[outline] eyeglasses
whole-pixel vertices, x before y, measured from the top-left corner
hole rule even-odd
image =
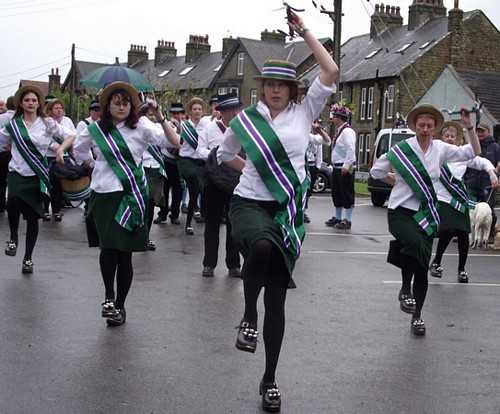
[[[126,101],[110,101],[111,105],[119,107],[126,107],[130,106],[130,102]]]

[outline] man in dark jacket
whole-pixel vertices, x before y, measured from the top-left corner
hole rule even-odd
[[[490,236],[490,242],[494,234],[494,230],[497,219],[495,212],[496,200],[496,190],[491,188],[489,175],[484,171],[468,168],[465,175],[465,183],[470,195],[476,197],[478,202],[486,200],[492,209],[493,217],[492,226]],[[488,159],[496,167],[498,173],[500,166],[500,145],[496,144],[494,139],[490,132],[490,126],[486,123],[479,123],[475,129],[479,139],[482,151],[481,156]]]

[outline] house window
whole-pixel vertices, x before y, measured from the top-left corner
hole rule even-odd
[[[238,54],[237,65],[237,75],[241,75],[240,76],[244,74],[244,54],[245,53],[241,52]]]
[[[387,94],[386,99],[387,99],[386,104],[386,117],[387,119],[391,119],[393,118],[394,108],[394,95],[395,89],[394,85],[389,85],[387,90]]]
[[[422,50],[426,48],[433,42],[434,42],[434,38],[433,40],[428,41],[423,44],[418,48],[421,50]]]
[[[358,141],[358,149],[357,160],[358,168],[362,165],[369,164],[370,160],[371,138],[371,134],[359,134]]]
[[[172,70],[168,69],[163,71],[159,74],[158,73],[158,77],[161,78],[165,77],[169,72],[170,74],[170,71]]]
[[[239,96],[239,89],[236,87],[231,87],[230,89],[230,93],[233,93],[237,95],[235,96]]]
[[[250,93],[250,105],[256,105],[258,100],[257,91],[256,89],[252,89]]]
[[[371,86],[368,90],[368,94],[366,110],[366,117],[369,121],[370,120],[373,118],[373,102],[374,88],[372,87]]]
[[[180,76],[186,75],[193,69],[194,69],[195,66],[189,66],[184,69],[184,70],[179,73]]]
[[[228,93],[227,91],[227,87],[219,87],[217,90],[217,94],[222,95],[224,95]]]
[[[360,111],[360,118],[361,120],[365,120],[366,106],[367,92],[367,88],[362,88],[361,91]]]
[[[410,47],[414,42],[408,42],[404,44],[401,48],[396,51],[396,53],[404,54],[404,51]]]
[[[374,50],[366,56],[365,59],[370,59],[382,50],[382,48],[379,48]]]

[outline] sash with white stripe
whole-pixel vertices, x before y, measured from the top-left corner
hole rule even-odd
[[[165,169],[164,158],[162,153],[159,147],[155,145],[149,144],[147,149],[148,151],[156,161],[160,165],[159,172],[162,175],[166,178],[168,178]]]
[[[40,191],[50,197],[50,191],[51,187],[49,179],[48,164],[46,157],[40,153],[31,139],[22,119],[20,118],[15,118],[5,125],[5,126],[22,157],[40,180]]]
[[[146,206],[145,202],[149,197],[146,179],[142,165],[137,166],[128,146],[119,131],[115,128],[109,133],[103,133],[97,122],[88,126],[88,129],[113,171],[119,179],[124,189],[124,194],[115,217],[120,226],[130,231],[134,231],[144,226],[145,222]]]
[[[440,176],[440,180],[452,197],[451,206],[462,213],[463,213],[468,209],[474,209],[476,204],[476,203],[469,195],[462,180],[460,180],[453,176],[449,167],[447,164],[443,164],[440,170],[441,174]]]
[[[266,186],[278,202],[280,207],[276,213],[274,220],[281,230],[285,246],[294,259],[299,256],[302,242],[305,236],[304,221],[304,211],[309,180],[307,177],[301,184],[289,158],[278,137],[273,129],[257,110],[255,106],[243,110],[230,122],[230,126],[238,137],[243,148],[254,165]]]
[[[432,181],[420,160],[410,146],[407,141],[401,141],[392,148],[387,154],[387,158],[396,170],[411,188],[414,193],[421,202],[419,211],[412,216],[429,236],[438,236],[440,222],[439,211],[439,206],[435,190]]]
[[[181,136],[192,148],[196,150],[198,145],[198,134],[195,128],[189,120],[187,121],[183,121],[181,124]]]

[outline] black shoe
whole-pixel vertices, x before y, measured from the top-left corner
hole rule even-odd
[[[157,218],[153,220],[154,225],[155,224],[159,224],[166,223],[167,219],[167,218],[166,214],[158,214]]]
[[[239,326],[235,327],[238,331],[236,343],[236,348],[243,351],[254,353],[256,349],[258,333],[257,328],[255,324],[251,324],[242,320]]]
[[[414,314],[416,310],[416,302],[414,298],[413,298],[411,294],[404,294],[401,290],[399,293],[398,299],[400,302],[400,309],[404,312],[410,314]]]
[[[335,227],[340,221],[342,221],[334,217],[332,217],[332,218],[326,221],[325,224],[326,226],[331,227]]]
[[[288,289],[295,289],[297,286],[292,277],[290,277],[288,285]]]
[[[22,266],[22,273],[25,274],[29,274],[33,273],[34,264],[33,263],[31,260],[24,260]]]
[[[183,214],[187,214],[188,210],[187,204],[186,203],[182,203],[181,207],[181,211]]]
[[[112,316],[108,317],[106,321],[108,325],[117,326],[122,324],[125,323],[126,319],[126,313],[125,309],[116,309]]]
[[[442,277],[442,273],[444,269],[439,265],[441,264],[433,263],[432,263],[430,267],[430,272],[431,276],[438,278],[440,278]]]
[[[206,222],[205,217],[204,217],[200,215],[200,216],[195,218],[195,222],[198,223],[204,223]]]
[[[157,250],[156,249],[156,245],[154,241],[152,240],[148,240],[147,249],[151,251]]]
[[[236,268],[232,268],[228,269],[228,276],[237,278],[241,278],[241,271],[239,267],[234,267]]]
[[[281,396],[278,387],[276,383],[264,383],[262,379],[260,384],[259,391],[262,396],[262,409],[267,412],[279,412],[281,408]]]
[[[304,216],[304,223],[310,223],[311,221],[308,215],[306,213]]]
[[[45,213],[42,219],[47,222],[51,220],[51,217],[49,213]]]
[[[57,222],[61,222],[62,220],[62,213],[55,213],[54,216],[54,220]]]
[[[214,275],[214,268],[209,266],[205,266],[203,269],[202,274],[203,277],[213,277]]]
[[[189,226],[188,225],[185,229],[185,233],[188,235],[194,235],[194,231],[193,227]]]
[[[113,317],[116,311],[115,306],[115,301],[112,299],[105,299],[105,300],[102,304],[102,309],[101,313],[102,317],[106,318]]]
[[[412,318],[411,323],[411,332],[413,335],[420,336],[424,336],[426,333],[425,323],[424,323],[423,319],[419,318]]]
[[[178,217],[172,217],[172,215],[170,215],[170,218],[171,224],[176,225],[180,225],[180,221],[179,221]]]
[[[458,282],[461,283],[468,283],[469,281],[468,274],[465,270],[458,272]]]
[[[351,229],[352,224],[353,223],[345,219],[344,219],[335,225],[335,227],[338,229]]]
[[[5,249],[5,254],[9,256],[15,256],[17,252],[17,241],[9,240],[11,241],[7,242],[7,245]]]

